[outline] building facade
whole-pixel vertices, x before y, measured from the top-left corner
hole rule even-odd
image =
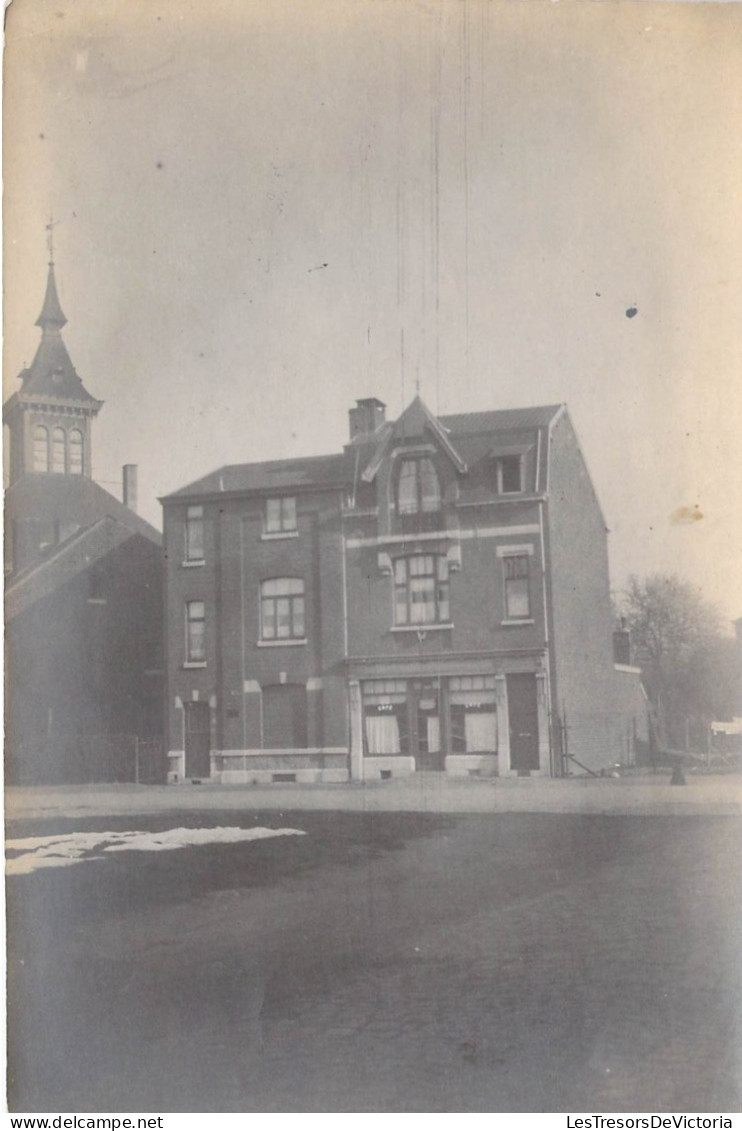
[[[6,776],[13,783],[129,779],[135,769],[113,740],[132,735],[150,737],[162,734],[162,554],[160,533],[136,514],[136,467],[124,468],[124,504],[92,480],[92,425],[103,403],[88,394],[70,359],[61,333],[66,321],[58,299],[54,268],[50,263],[44,304],[38,322],[42,336],[32,365],[20,374],[21,387],[3,407],[8,434],[10,480],[5,499],[6,721]]]
[[[225,782],[370,780],[432,770],[454,775],[560,775],[579,765],[593,772],[633,760],[636,743],[646,737],[646,708],[636,667],[614,661],[605,523],[564,405],[435,417],[418,396],[395,422],[385,420],[385,405],[370,397],[350,410],[350,441],[338,455],[226,467],[163,499],[166,560],[167,734],[171,780],[206,779]]]

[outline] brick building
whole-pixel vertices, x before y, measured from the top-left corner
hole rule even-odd
[[[646,736],[646,710],[637,668],[614,662],[605,523],[564,405],[435,417],[418,396],[395,422],[385,421],[385,405],[370,397],[350,410],[350,441],[338,455],[228,466],[163,499],[166,558],[167,730],[171,779],[332,781],[383,778],[428,769],[455,775],[559,775],[567,770],[563,749],[592,771],[633,759],[636,742]]]
[[[136,513],[136,467],[124,468],[124,504],[92,479],[92,425],[103,403],[88,394],[70,359],[61,333],[66,321],[58,299],[54,268],[50,263],[44,304],[38,322],[42,337],[31,366],[20,374],[21,387],[4,405],[4,420],[8,430],[10,477],[5,499],[6,653],[6,777],[17,782],[104,780],[132,777],[134,768],[119,741],[127,735],[152,736],[162,733],[162,555],[160,534]]]

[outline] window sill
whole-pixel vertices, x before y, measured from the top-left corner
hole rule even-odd
[[[299,646],[305,646],[308,642],[307,637],[303,638],[278,639],[274,640],[259,640],[255,643],[257,647],[276,647]]]
[[[99,605],[103,606],[107,605],[107,598],[102,598],[88,597],[87,600],[87,604],[92,605]]]
[[[452,630],[454,626],[453,622],[446,622],[442,623],[437,622],[433,623],[425,623],[414,625],[406,625],[392,626],[391,632],[396,633],[403,633],[407,632],[424,633],[431,631]]]
[[[500,622],[501,626],[506,627],[535,625],[535,618],[520,618],[518,619],[505,619]]]
[[[183,665],[183,669],[201,669],[207,667],[207,663],[204,659],[204,661],[186,661]]]
[[[261,533],[261,541],[273,541],[293,538],[297,538],[299,534],[298,530],[289,530],[291,531],[269,532],[265,532]]]
[[[205,559],[194,559],[190,560],[185,560],[181,563],[183,568],[192,568],[203,567],[205,564]]]

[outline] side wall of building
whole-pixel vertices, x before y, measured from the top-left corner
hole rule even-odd
[[[616,673],[613,657],[613,619],[610,592],[607,535],[604,518],[570,419],[564,412],[551,428],[548,496],[547,557],[549,564],[549,590],[552,614],[551,633],[553,712],[556,737],[582,765],[596,772],[614,763],[634,760],[631,739],[635,729],[646,724],[642,716],[638,674]],[[571,771],[580,772],[580,767],[572,762]]]
[[[71,782],[105,780],[133,780],[133,767],[111,740],[125,736],[153,737],[162,733],[162,569],[160,548],[139,535],[134,535],[20,612],[6,626],[6,775],[13,782]]]

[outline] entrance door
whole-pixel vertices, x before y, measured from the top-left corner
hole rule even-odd
[[[410,739],[410,752],[415,758],[416,769],[439,771],[444,768],[444,753],[442,749],[440,717],[440,692],[437,684],[426,681],[410,681],[410,710],[411,716]]]
[[[207,701],[185,702],[185,776],[189,778],[208,778],[210,774],[210,709]]]
[[[270,685],[263,688],[263,748],[268,749],[302,749],[307,747],[307,701],[306,688],[301,685]]]
[[[539,769],[539,747],[536,675],[526,673],[506,675],[508,703],[511,769],[523,774]]]

